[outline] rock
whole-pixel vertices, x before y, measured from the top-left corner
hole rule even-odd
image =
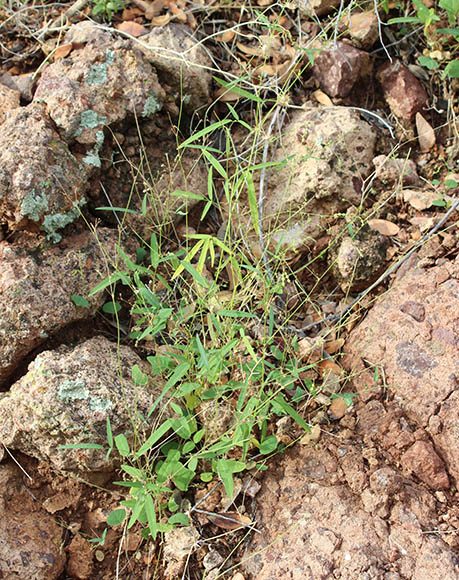
[[[384,96],[393,114],[401,120],[409,122],[413,120],[416,113],[421,111],[427,106],[428,98],[426,92],[416,77],[398,60],[393,60],[393,63],[388,62],[381,66],[377,73],[377,77],[382,86]]]
[[[338,420],[342,418],[345,414],[348,408],[343,398],[342,397],[338,397],[333,399],[328,410],[328,415],[334,420]]]
[[[7,117],[8,113],[12,110],[19,107],[20,103],[20,93],[17,91],[7,87],[3,84],[0,84],[0,125],[4,122]]]
[[[361,459],[365,446],[354,441],[347,446],[327,438],[314,447],[307,446],[296,447],[270,466],[263,480],[261,490],[257,498],[257,527],[262,533],[253,535],[251,543],[242,563],[242,571],[259,580],[278,578],[289,580],[303,579],[326,580],[338,577],[342,580],[382,580],[406,578],[412,580],[428,580],[433,577],[456,578],[459,571],[458,563],[453,550],[439,538],[423,533],[425,529],[436,529],[435,499],[419,485],[401,476],[393,469],[385,465],[368,477],[368,464]],[[349,482],[361,479],[362,490],[351,488]],[[345,471],[340,465],[349,452],[351,457]],[[428,559],[436,553],[434,561],[439,567],[435,572]],[[423,575],[426,564],[431,566],[431,575]]]
[[[429,208],[433,205],[434,201],[438,200],[441,195],[434,190],[406,189],[403,189],[402,194],[404,202],[411,204],[410,205],[414,208],[420,211],[425,210]]]
[[[369,65],[369,54],[343,42],[338,41],[335,46],[332,44],[320,50],[314,60],[314,64],[312,68],[313,73],[319,82],[321,89],[327,94],[332,97],[344,97],[348,95],[357,81],[368,73]]]
[[[197,547],[197,543],[200,538],[198,530],[192,526],[187,527],[176,528],[164,534],[164,539],[163,556],[166,566],[166,578],[176,578],[182,574],[185,564],[189,557]]]
[[[96,472],[110,472],[117,463],[113,454],[107,459],[106,420],[109,415],[113,434],[123,433],[128,439],[132,438],[134,428],[138,433],[153,427],[155,416],[150,416],[147,425],[141,423],[140,415],[146,418],[150,409],[161,392],[159,385],[155,383],[145,386],[136,385],[132,382],[131,371],[135,364],[146,373],[150,366],[145,363],[127,346],[118,346],[101,337],[95,337],[73,348],[61,347],[55,351],[43,351],[29,366],[28,373],[13,385],[11,389],[0,401],[0,439],[4,445],[51,464],[58,471],[91,473]],[[93,443],[106,446],[102,449],[59,449],[60,445],[71,445],[80,443]]]
[[[91,234],[85,233],[70,237],[59,245],[50,247],[33,238],[29,240],[24,237],[16,244],[10,244],[6,241],[0,242],[0,385],[4,383],[20,364],[23,358],[48,338],[69,324],[89,318],[104,302],[104,293],[99,293],[88,299],[89,304],[88,308],[78,307],[71,299],[72,295],[86,296],[90,290],[101,280],[101,273],[110,273],[102,247],[108,255],[115,257],[116,232],[101,228],[98,232],[98,240]]]
[[[64,570],[65,555],[62,549],[62,528],[56,523],[55,518],[47,514],[27,491],[23,482],[23,473],[15,466],[11,464],[0,464],[0,487],[2,491],[0,502],[0,578],[7,580],[56,580]]]
[[[339,245],[331,246],[329,253],[329,262],[333,275],[344,290],[353,292],[363,290],[376,280],[383,270],[385,265],[386,251],[389,245],[386,237],[364,225],[353,237],[345,236]]]
[[[139,119],[153,117],[162,107],[165,94],[159,83],[154,70],[138,49],[132,48],[128,41],[116,40],[107,34],[91,40],[79,50],[73,50],[68,58],[63,58],[47,66],[43,71],[37,85],[34,101],[46,104],[48,114],[57,126],[62,137],[68,142],[75,140],[80,143],[94,146],[82,160],[83,164],[100,167],[99,151],[104,141],[104,127],[120,122],[129,114],[136,114]]]
[[[301,253],[311,246],[323,231],[321,216],[332,215],[360,202],[363,179],[369,174],[376,138],[374,130],[355,113],[344,107],[335,107],[331,109],[307,109],[294,115],[276,152],[275,161],[282,164],[289,157],[289,162],[270,174],[270,184],[265,201],[263,231],[271,234],[271,244],[292,253]]]
[[[19,75],[12,75],[8,73],[0,74],[0,83],[14,90],[19,92],[20,96],[24,101],[28,102],[32,101],[33,97],[33,93],[35,86],[35,74],[32,72]]]
[[[168,26],[153,28],[147,36],[143,36],[140,48],[146,60],[154,66],[162,84],[172,87],[168,97],[190,113],[207,104],[209,100],[212,81],[211,62],[207,53],[199,43],[193,38],[191,29],[179,24],[169,24]]]
[[[449,479],[443,462],[437,454],[430,442],[422,441],[416,441],[403,455],[401,459],[402,465],[415,473],[417,477],[432,489],[436,490],[449,489]]]
[[[420,179],[417,173],[417,168],[415,163],[409,159],[398,158],[394,159],[384,155],[379,155],[372,160],[375,167],[375,173],[377,178],[387,185],[394,185],[398,184],[407,185],[416,185],[420,183]]]
[[[78,534],[76,534],[70,543],[68,547],[69,558],[66,567],[66,571],[68,575],[79,580],[85,580],[92,577],[93,569],[93,553],[90,542]]]
[[[350,37],[360,49],[369,50],[379,38],[378,20],[374,10],[369,11],[359,12],[352,12],[349,18],[346,14],[342,19],[342,22],[345,26]]]
[[[374,390],[374,368],[365,368],[362,358],[369,364],[384,368],[385,384],[397,386],[393,391],[395,401],[403,410],[411,421],[420,427],[428,427],[435,448],[445,463],[450,476],[459,482],[459,431],[456,418],[459,414],[459,398],[457,394],[459,371],[457,354],[459,345],[458,318],[459,304],[459,258],[428,269],[413,268],[395,282],[389,293],[378,301],[361,324],[353,330],[344,348],[345,354],[343,365],[357,378],[351,382],[360,394]]]
[[[62,237],[57,231],[79,218],[81,208],[85,202],[83,195],[88,174],[58,135],[43,105],[35,103],[26,107],[17,109],[0,127],[0,140],[2,144],[0,151],[0,217],[12,230],[25,229],[36,231],[40,228],[48,234],[48,238],[57,242]]]
[[[301,16],[311,17],[309,16],[320,16],[325,15],[332,11],[335,8],[339,6],[340,2],[339,0],[297,0],[298,8]]]

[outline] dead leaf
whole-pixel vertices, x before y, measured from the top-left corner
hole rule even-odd
[[[324,340],[319,337],[315,339],[305,337],[298,341],[299,354],[299,358],[303,361],[310,363],[318,362],[323,356]]]
[[[415,117],[418,136],[419,145],[422,152],[428,152],[434,147],[436,140],[434,131],[430,124],[428,123],[420,113],[416,113],[416,117]]]
[[[439,198],[439,194],[437,192],[433,191],[406,189],[402,191],[403,198],[405,202],[410,204],[414,208],[420,211],[430,208],[434,202]]]
[[[175,19],[182,23],[182,24],[186,24],[187,20],[187,17],[184,11],[180,8],[174,3],[170,3],[169,5],[169,9],[173,15]]]
[[[334,419],[337,420],[342,418],[345,414],[348,408],[343,398],[342,397],[338,397],[333,399],[327,413]]]
[[[167,2],[167,0],[156,0],[152,2],[148,2],[144,0],[132,0],[130,1],[139,8],[145,13],[145,17],[150,20],[154,17],[158,16],[161,13]]]
[[[135,8],[124,9],[121,15],[121,19],[124,21],[134,20],[136,17],[141,16],[145,13],[144,12],[138,8],[134,7]]]
[[[320,361],[317,365],[318,368],[322,375],[325,371],[332,371],[334,374],[341,375],[342,370],[340,366],[336,363],[333,361],[329,359],[325,359]]]
[[[245,54],[249,55],[250,56],[263,56],[263,49],[260,47],[253,47],[245,45],[242,43],[238,42],[236,45],[239,50]]]
[[[231,90],[225,87],[221,87],[216,91],[215,96],[217,98],[223,102],[233,102],[239,100],[242,96]]]
[[[326,106],[333,106],[333,103],[329,96],[319,89],[312,93],[312,97],[320,103]]]
[[[331,340],[326,342],[325,345],[325,350],[326,350],[328,354],[333,354],[339,351],[340,349],[344,344],[345,340],[343,338],[339,338],[341,339]]]
[[[318,442],[320,438],[321,434],[321,429],[320,425],[315,425],[310,428],[310,432],[305,434],[300,440],[300,444],[305,445],[312,443]]]
[[[222,514],[211,513],[206,513],[206,515],[210,521],[219,527],[225,529],[230,530],[234,530],[240,528],[241,526],[248,525],[250,526],[254,524],[251,519],[243,515],[236,512],[226,512]]]
[[[393,236],[397,235],[401,228],[396,224],[387,220],[375,218],[368,221],[370,228],[376,231],[385,236]]]
[[[152,18],[151,21],[152,26],[157,27],[161,27],[166,25],[170,22],[170,18],[171,18],[169,13],[166,13],[166,14]]]
[[[72,43],[65,43],[67,44],[63,44],[58,47],[54,54],[54,59],[55,61],[59,60],[68,56],[73,49],[73,47]]]
[[[234,29],[229,29],[225,31],[220,35],[214,38],[218,42],[230,43],[234,38],[236,33],[235,33]]]
[[[117,29],[126,33],[134,37],[138,37],[148,32],[146,28],[139,24],[133,21],[124,21],[116,26]]]

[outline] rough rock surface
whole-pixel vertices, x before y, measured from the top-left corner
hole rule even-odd
[[[417,185],[421,183],[420,179],[417,173],[417,167],[414,161],[400,158],[394,159],[384,155],[379,155],[372,160],[375,167],[375,173],[377,178],[387,185],[395,185],[399,183],[402,185]]]
[[[351,39],[358,47],[366,50],[372,47],[379,37],[378,22],[377,17],[374,11],[364,11],[362,12],[352,12],[349,18],[346,14],[342,19],[343,24],[345,25]]]
[[[76,534],[68,546],[69,557],[66,567],[66,571],[68,575],[79,580],[84,580],[92,578],[93,568],[93,551],[88,540],[83,537],[79,534]]]
[[[386,237],[364,225],[353,237],[345,236],[338,245],[332,246],[329,253],[329,261],[332,272],[341,287],[346,291],[358,291],[367,287],[376,280],[384,268],[387,248],[389,244]]]
[[[280,163],[289,157],[293,157],[284,167],[269,174],[270,189],[267,193],[264,211],[264,232],[274,231],[272,243],[296,252],[304,250],[322,231],[321,216],[334,214],[360,202],[363,181],[369,173],[376,140],[375,131],[355,113],[343,106],[323,109],[308,109],[293,116],[291,124],[287,126],[277,151],[275,160]]]
[[[421,111],[427,106],[428,98],[426,92],[416,77],[398,60],[394,60],[392,63],[388,62],[379,68],[377,77],[381,84],[385,98],[393,114],[400,119],[408,122],[412,121],[416,113]]]
[[[2,145],[0,152],[0,219],[7,222],[10,229],[29,229],[34,231],[40,228],[46,232],[51,239],[58,242],[61,234],[55,233],[79,217],[81,207],[84,203],[84,195],[87,173],[59,136],[43,105],[35,103],[24,108],[16,109],[0,127],[0,141]]]
[[[339,5],[339,0],[298,0],[297,2],[299,11],[302,16],[321,16],[327,14]]]
[[[191,112],[208,103],[212,81],[212,73],[209,69],[212,65],[208,55],[202,46],[198,44],[191,34],[191,30],[185,26],[177,24],[171,24],[165,27],[154,28],[147,36],[142,37],[143,44],[140,48],[146,60],[152,64],[156,70],[162,84],[171,88],[168,97],[172,96],[179,106],[183,106],[187,111]]]
[[[46,103],[48,114],[56,124],[63,138],[68,142],[74,139],[81,143],[95,145],[81,161],[86,164],[101,167],[98,152],[104,140],[103,128],[123,120],[129,114],[136,114],[140,118],[149,118],[161,110],[165,95],[159,83],[154,70],[139,51],[131,48],[131,43],[123,40],[114,41],[110,34],[101,35],[94,41],[90,41],[81,49],[72,51],[68,57],[58,60],[44,69],[37,85],[34,101]]]
[[[94,443],[107,446],[106,421],[109,415],[114,434],[123,433],[129,439],[132,435],[134,427],[132,422],[137,422],[136,428],[142,430],[139,413],[146,417],[155,400],[161,392],[160,386],[154,382],[144,386],[134,385],[130,373],[135,364],[145,372],[149,368],[131,348],[112,343],[103,337],[95,337],[73,348],[61,347],[54,351],[45,351],[38,355],[29,366],[28,373],[13,385],[11,389],[0,401],[0,441],[9,448],[19,450],[30,456],[46,461],[57,470],[84,472],[107,472],[112,470],[116,462],[113,453],[107,460],[106,449],[58,449],[60,445]],[[150,427],[155,417],[151,416]]]
[[[0,84],[0,125],[4,122],[7,117],[7,114],[12,110],[19,107],[20,101],[20,93],[17,91],[7,87],[3,84]]]
[[[436,452],[445,462],[450,475],[459,483],[459,397],[458,393],[459,377],[459,258],[428,269],[418,267],[410,270],[402,277],[397,280],[387,295],[379,300],[362,323],[354,329],[346,344],[344,364],[352,373],[354,386],[364,399],[375,390],[374,371],[369,365],[377,365],[383,369],[386,382],[392,389],[395,400],[411,421],[429,432]],[[436,458],[431,459],[432,466],[437,464]]]
[[[2,490],[0,498],[0,578],[7,580],[56,580],[64,570],[65,556],[62,547],[62,529],[56,522],[54,517],[49,515],[33,498],[26,488],[23,482],[24,475],[17,466],[10,464],[0,464],[0,489]]]
[[[315,58],[312,70],[314,75],[317,79],[323,91],[332,97],[344,97],[348,95],[357,81],[368,72],[369,66],[369,54],[344,42],[338,41],[335,47],[333,44],[321,49]]]
[[[71,299],[72,295],[86,296],[91,289],[110,271],[98,242],[91,233],[83,233],[69,238],[56,246],[48,247],[34,237],[29,241],[24,235],[17,244],[10,244],[6,241],[0,242],[0,384],[4,383],[26,355],[60,329],[71,323],[90,318],[102,304],[104,300],[103,292],[89,298],[89,308],[77,307]],[[106,229],[99,229],[98,234],[99,241],[104,246],[109,257],[115,258],[116,233]]]
[[[435,498],[423,488],[381,461],[363,458],[368,447],[355,441],[321,440],[317,447],[296,447],[266,473],[257,500],[257,527],[262,534],[255,534],[242,568],[258,580],[284,579],[328,580],[332,578],[343,580],[429,580],[433,578],[456,578],[459,572],[459,565],[452,549],[437,535],[423,533],[437,526]]]

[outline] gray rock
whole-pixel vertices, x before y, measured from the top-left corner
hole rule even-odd
[[[389,245],[388,238],[364,225],[353,237],[345,236],[339,245],[332,246],[329,252],[329,264],[333,274],[344,291],[356,291],[363,290],[376,280],[381,273],[385,265],[386,251]]]
[[[143,362],[133,350],[126,346],[118,346],[103,337],[95,337],[73,348],[61,347],[55,351],[43,351],[29,366],[28,373],[13,385],[9,393],[0,400],[0,440],[4,445],[51,464],[54,469],[67,472],[110,472],[116,464],[115,452],[107,459],[106,421],[109,416],[114,436],[121,433],[132,440],[134,432],[141,434],[153,427],[157,413],[148,418],[148,413],[161,391],[161,387],[150,380],[148,385],[140,386],[132,383],[131,370],[135,364],[148,373],[149,365]],[[105,449],[58,449],[59,445],[90,443],[105,445]],[[141,415],[145,418],[146,423],[142,423]]]
[[[340,0],[297,0],[298,8],[300,13],[303,17],[320,16],[328,14],[330,12],[340,4]]]
[[[109,256],[115,256],[116,233],[106,229],[99,229],[98,234],[99,242],[89,233],[73,236],[58,245],[49,246],[33,237],[29,240],[25,235],[16,246],[4,241],[0,242],[0,384],[4,383],[29,352],[66,325],[89,318],[104,301],[103,292],[89,298],[89,308],[77,307],[71,300],[72,295],[87,296],[88,292],[101,280],[101,276],[110,274],[110,270],[101,248],[102,245]]]
[[[376,139],[375,131],[355,113],[344,107],[333,107],[321,109],[309,109],[294,114],[292,121],[286,128],[274,160],[280,163],[284,162],[283,166],[269,173],[269,189],[266,197],[263,228],[270,238],[273,247],[277,246],[293,254],[305,251],[323,232],[323,218],[345,210],[351,205],[360,203],[363,181],[370,171]]]
[[[59,241],[61,235],[58,231],[79,217],[81,208],[85,202],[84,194],[88,172],[70,151],[57,132],[43,105],[35,103],[23,108],[16,109],[0,127],[0,140],[2,144],[0,151],[0,217],[12,230],[25,229],[33,231],[44,230],[53,241]]]
[[[23,481],[24,476],[17,466],[3,463],[0,467],[0,487],[2,491],[0,499],[0,578],[7,580],[56,580],[63,571],[66,558],[62,545],[62,529],[52,516],[48,514],[25,488]]]
[[[14,90],[3,84],[0,84],[0,124],[2,124],[7,117],[8,113],[15,108],[19,107],[20,101],[20,93],[16,90]]]
[[[140,118],[149,118],[161,110],[165,96],[152,67],[138,50],[131,47],[130,41],[114,40],[108,33],[88,42],[82,49],[72,51],[68,57],[58,60],[44,69],[37,85],[34,101],[45,103],[50,116],[57,126],[63,138],[68,142],[73,140],[94,146],[81,161],[86,165],[100,167],[99,150],[104,140],[103,128],[123,120],[129,114],[135,114]]]

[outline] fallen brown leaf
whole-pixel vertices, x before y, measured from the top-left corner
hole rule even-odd
[[[163,15],[152,18],[151,21],[152,26],[157,27],[161,27],[167,25],[170,21],[171,18],[169,13]]]
[[[370,228],[376,231],[385,236],[395,236],[400,231],[400,227],[396,224],[387,220],[375,218],[368,221]]]
[[[439,194],[434,191],[430,190],[431,191],[421,190],[406,189],[402,191],[403,198],[405,202],[410,204],[414,208],[420,211],[430,208],[435,200],[439,199]]]
[[[233,29],[229,29],[225,31],[220,35],[214,38],[218,42],[222,42],[226,43],[231,42],[234,38],[236,33]]]
[[[72,43],[65,43],[67,44],[63,44],[58,47],[54,54],[54,61],[59,60],[68,56],[73,49],[73,47]]]
[[[430,124],[426,121],[422,115],[418,111],[415,118],[418,135],[418,139],[421,151],[423,152],[427,152],[431,150],[435,144],[436,140],[434,131]]]
[[[222,514],[215,514],[206,513],[209,520],[216,525],[221,528],[229,530],[234,530],[239,528],[245,525],[254,525],[250,518],[236,512],[226,512]]]
[[[173,15],[175,19],[184,24],[186,24],[187,20],[187,17],[184,11],[180,8],[174,3],[170,3],[169,5],[169,9]]]
[[[312,97],[321,104],[322,104],[326,106],[333,106],[333,103],[329,96],[319,89],[312,93]]]
[[[138,37],[148,32],[146,28],[139,24],[133,21],[124,21],[116,26],[117,29],[126,33],[134,37]]]
[[[318,369],[323,373],[323,371],[331,371],[335,373],[336,374],[340,375],[342,371],[341,367],[336,363],[333,361],[329,359],[324,359],[317,364]]]
[[[245,54],[249,55],[250,56],[263,56],[263,49],[260,47],[252,47],[239,42],[236,45],[239,50]]]
[[[341,339],[331,340],[326,342],[324,346],[325,346],[325,350],[329,353],[327,354],[333,354],[339,351],[340,349],[344,344],[345,340],[343,338],[339,338]]]

